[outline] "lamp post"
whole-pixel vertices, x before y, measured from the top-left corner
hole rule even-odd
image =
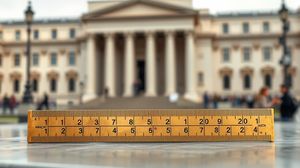
[[[283,49],[283,53],[280,63],[283,67],[283,71],[284,75],[283,83],[286,87],[290,88],[291,86],[291,81],[289,73],[289,69],[291,65],[291,56],[288,49],[287,44],[287,34],[290,28],[290,26],[288,18],[288,12],[289,12],[285,5],[285,0],[282,0],[282,5],[280,10],[279,11],[279,15],[283,25],[282,30],[283,28],[283,32],[279,40],[279,43],[282,45]]]
[[[29,1],[28,4],[28,6],[25,12],[25,21],[27,25],[27,41],[26,62],[27,60],[26,69],[26,80],[25,89],[23,97],[23,103],[29,104],[33,102],[33,98],[31,90],[30,72],[31,66],[31,59],[30,61],[31,55],[31,27],[33,20],[34,13],[31,7],[31,1]]]

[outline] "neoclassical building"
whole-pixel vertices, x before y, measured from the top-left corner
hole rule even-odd
[[[236,95],[255,94],[263,86],[268,86],[273,94],[278,94],[278,88],[282,82],[283,71],[279,64],[282,53],[282,49],[278,42],[281,31],[281,23],[276,13],[232,13],[211,15],[207,9],[195,10],[192,6],[192,0],[116,0],[112,1],[92,1],[88,3],[88,13],[83,14],[81,18],[71,19],[35,20],[33,27],[32,62],[31,78],[35,100],[41,98],[43,94],[47,93],[60,104],[78,103],[81,98],[86,102],[101,96],[107,92],[109,97],[134,97],[134,84],[139,83],[144,96],[152,97],[159,96],[169,96],[173,94],[178,94],[186,99],[194,101],[201,101],[201,96],[205,91],[211,94],[228,95]],[[25,70],[25,64],[26,24],[22,21],[2,21],[0,25],[0,90],[1,96],[14,94],[21,100],[26,79]],[[300,96],[300,79],[299,74],[300,56],[300,12],[295,11],[290,13],[291,30],[288,35],[288,43],[293,64],[289,72],[293,83],[292,91],[295,95]]]

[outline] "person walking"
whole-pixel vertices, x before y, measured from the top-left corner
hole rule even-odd
[[[45,106],[46,111],[47,110],[49,110],[49,98],[46,92],[44,95],[44,97],[41,103],[38,105],[37,110],[43,110]]]
[[[296,99],[290,94],[289,89],[286,85],[281,85],[280,90],[281,94],[282,94],[281,98],[274,103],[279,105],[279,107],[282,121],[291,121],[293,120],[298,108],[298,103]]]
[[[268,108],[272,106],[272,103],[269,98],[269,89],[266,87],[265,87],[261,88],[261,89],[258,96],[256,100],[255,107],[258,108]]]
[[[7,109],[9,108],[9,99],[6,93],[3,98],[3,107],[2,105],[3,110],[3,114],[5,114]]]
[[[14,113],[17,103],[16,99],[14,95],[12,95],[9,100],[9,104],[10,114],[14,114]]]
[[[209,108],[210,100],[208,99],[210,99],[208,94],[206,91],[203,96],[203,101],[204,107],[205,109]]]

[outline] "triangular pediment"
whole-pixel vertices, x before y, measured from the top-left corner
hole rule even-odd
[[[158,2],[142,0],[132,0],[134,1],[125,2],[108,8],[89,13],[83,16],[84,21],[85,20],[93,19],[122,18],[143,17],[168,16],[191,15],[193,15],[197,13],[192,9],[187,8]]]

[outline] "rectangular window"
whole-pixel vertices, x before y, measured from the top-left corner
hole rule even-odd
[[[70,28],[69,36],[71,39],[75,38],[76,34],[76,31],[73,27],[71,30]]]
[[[198,74],[198,86],[203,86],[204,82],[204,76],[202,72],[201,72],[199,73]]]
[[[76,87],[76,83],[74,79],[69,79],[68,86],[69,93],[70,92],[75,92]]]
[[[15,33],[15,39],[16,41],[20,41],[21,37],[21,33],[18,29]]]
[[[272,58],[271,47],[264,47],[263,50],[263,60],[266,61],[271,61]]]
[[[15,54],[14,59],[14,65],[15,67],[19,67],[21,63],[21,59],[20,54],[16,53],[18,54]]]
[[[263,32],[265,33],[269,33],[270,31],[270,26],[269,22],[264,22],[263,25]]]
[[[223,62],[230,62],[230,49],[228,48],[223,48],[222,54],[223,56]]]
[[[58,30],[54,29],[51,31],[51,36],[53,40],[57,39],[57,31]]]
[[[19,93],[20,89],[19,91],[20,87],[19,88],[20,83],[19,80],[14,80],[14,93]]]
[[[69,51],[69,60],[68,61],[70,66],[72,66],[76,64],[76,61],[75,54],[72,50],[70,53]]]
[[[249,75],[245,75],[244,78],[244,89],[248,90],[251,89],[251,76]]]
[[[243,23],[243,33],[249,33],[250,30],[249,23]]]
[[[33,35],[34,40],[38,40],[39,38],[39,31],[38,30],[34,30]]]
[[[32,82],[32,88],[33,92],[38,92],[38,80],[36,79],[35,78]]]
[[[229,32],[229,25],[226,23],[225,22],[222,26],[223,32],[223,34],[228,34]]]
[[[273,82],[272,81],[272,75],[270,74],[268,74],[264,76],[264,82],[265,86],[269,88],[270,89],[272,89]]]
[[[51,55],[50,62],[51,66],[56,66],[57,64],[57,54],[55,53],[51,53]]]
[[[32,65],[34,66],[38,66],[39,64],[39,54],[38,53],[34,53],[32,56]]]
[[[243,48],[243,58],[244,62],[250,62],[251,60],[251,49],[247,47],[245,48]]]
[[[52,92],[56,92],[57,90],[57,81],[55,79],[51,79],[50,82],[50,91]]]
[[[231,80],[229,75],[225,75],[224,77],[223,75],[223,89],[226,90],[230,90],[231,86]]]

